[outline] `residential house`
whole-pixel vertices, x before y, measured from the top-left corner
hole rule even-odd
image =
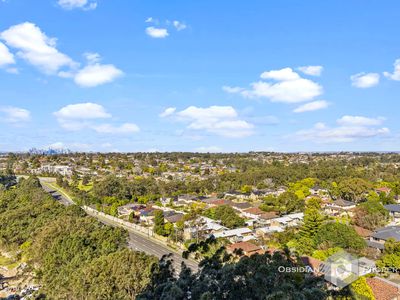
[[[372,234],[370,238],[367,242],[367,245],[372,248],[378,249],[382,251],[384,248],[384,244],[387,240],[391,238],[397,241],[398,243],[400,240],[400,226],[389,226],[377,230]]]
[[[255,237],[253,234],[252,230],[246,227],[241,228],[233,229],[219,232],[213,233],[214,238],[226,238],[232,242],[245,241],[251,239],[255,239]]]
[[[262,254],[265,252],[264,251],[261,247],[249,242],[237,242],[226,247],[227,252],[231,254],[235,254],[239,252],[239,251],[243,253],[242,254],[246,256],[250,256],[254,254]]]
[[[400,300],[400,286],[397,284],[386,279],[378,277],[374,277],[370,278],[366,278],[367,283],[371,289],[375,298],[375,299],[384,300]]]
[[[388,210],[390,216],[393,220],[396,223],[400,221],[400,204],[387,204],[389,205],[384,205],[385,209]]]
[[[336,216],[344,214],[348,214],[351,216],[353,215],[352,211],[356,206],[357,205],[353,202],[342,199],[338,199],[330,203],[327,203],[324,208],[325,213],[332,216]]]

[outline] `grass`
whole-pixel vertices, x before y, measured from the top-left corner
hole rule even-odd
[[[88,191],[92,190],[93,186],[93,183],[90,182],[89,184],[85,185],[82,184],[82,179],[80,182],[79,180],[78,189],[79,189],[83,191],[89,192]]]
[[[10,258],[0,255],[0,266],[6,267],[7,269],[11,270],[19,266],[20,265],[20,261],[17,260],[17,261],[12,258]]]

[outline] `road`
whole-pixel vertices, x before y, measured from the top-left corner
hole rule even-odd
[[[155,256],[160,258],[164,255],[172,254],[173,264],[176,273],[180,273],[179,272],[181,268],[181,263],[183,262],[194,271],[198,271],[198,263],[192,260],[182,258],[181,253],[175,250],[169,248],[161,243],[154,240],[147,236],[143,233],[139,233],[129,228],[124,227],[123,228],[129,232],[128,247],[135,251],[141,251]],[[75,204],[74,203],[71,198],[59,192],[53,188],[48,183],[41,181],[42,186],[44,190],[50,193],[55,199],[61,203],[66,206]],[[117,226],[122,227],[120,224],[115,223],[110,220],[100,216],[95,215],[97,216],[91,215],[97,218],[101,222],[107,225],[112,226]]]

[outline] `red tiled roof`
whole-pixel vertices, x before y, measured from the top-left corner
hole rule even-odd
[[[240,249],[244,252],[248,254],[252,254],[260,251],[261,249],[262,248],[254,244],[247,242],[239,242],[227,246],[227,250],[230,252],[234,252],[236,249]]]
[[[252,208],[245,209],[244,212],[252,214],[259,215],[266,213],[259,208],[257,207],[250,207]]]
[[[400,295],[398,287],[397,288],[395,284],[391,284],[377,277],[373,277],[375,278],[366,278],[367,283],[371,288],[376,299],[383,300],[395,300],[400,299]]]
[[[365,228],[364,228],[354,225],[353,227],[358,235],[360,235],[360,236],[365,238],[366,237],[370,237],[373,233],[373,232]]]
[[[315,275],[321,275],[322,273],[323,272],[319,270],[322,266],[323,262],[317,259],[310,256],[303,256],[300,258],[304,265],[311,267],[314,272]]]

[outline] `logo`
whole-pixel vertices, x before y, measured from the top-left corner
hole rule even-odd
[[[364,269],[364,264],[359,262],[361,261],[354,256],[344,251],[339,251],[328,258],[324,263],[321,270],[324,274],[325,280],[331,283],[337,287],[342,288],[350,284],[366,273]]]

